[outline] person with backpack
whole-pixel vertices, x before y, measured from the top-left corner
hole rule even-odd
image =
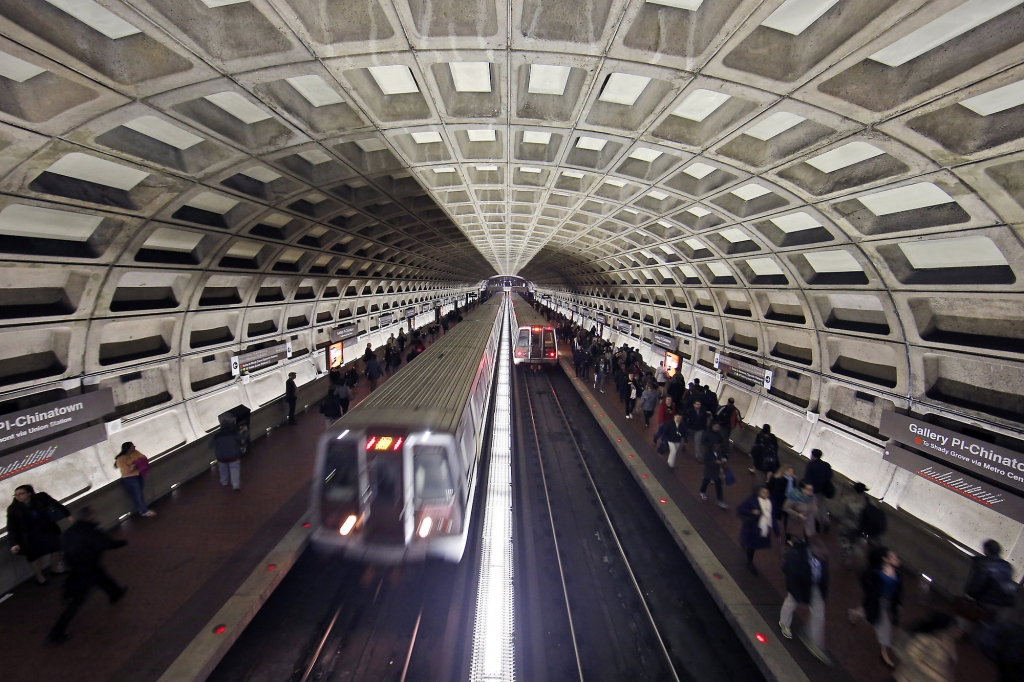
[[[965,595],[979,604],[986,612],[985,623],[998,623],[1005,622],[1011,613],[1016,602],[1018,583],[1014,581],[1012,564],[1001,558],[1002,547],[993,539],[987,539],[983,545],[983,555],[973,557],[971,575],[965,590]]]
[[[121,475],[121,482],[140,516],[149,517],[156,517],[156,512],[148,508],[145,503],[144,488],[144,476],[149,467],[148,459],[137,450],[132,442],[124,442],[121,447],[121,451],[116,457],[114,462]]]
[[[713,482],[715,486],[717,505],[724,510],[729,507],[723,500],[722,481],[723,468],[727,460],[718,424],[713,422],[710,429],[702,434],[703,464],[703,477],[700,489],[700,496],[702,500],[707,500],[706,493],[709,483]]]
[[[352,392],[350,387],[345,383],[340,383],[333,387],[334,392],[338,399],[342,416],[347,413],[350,407],[350,404]]]
[[[730,397],[727,401],[726,405],[721,406],[716,413],[716,418],[721,428],[724,440],[728,444],[731,440],[731,433],[733,429],[737,428],[741,420],[741,416],[739,411],[736,407],[734,398]]]
[[[342,416],[341,404],[339,400],[334,386],[330,386],[319,407],[319,411],[325,418],[326,427],[328,428]]]
[[[877,546],[879,538],[884,534],[887,528],[887,518],[884,511],[875,506],[867,495],[868,487],[861,482],[856,482],[852,485],[853,495],[844,494],[842,507],[838,517],[841,558],[846,566],[861,558],[865,540],[868,545]]]
[[[749,469],[751,473],[759,471],[765,474],[768,479],[779,468],[778,451],[778,438],[772,433],[770,424],[764,424],[756,437],[750,452],[753,466]]]
[[[240,491],[240,468],[241,446],[237,429],[233,422],[221,420],[221,427],[211,440],[210,447],[214,451],[217,461],[221,485],[226,487],[229,481],[236,492]]]
[[[376,389],[379,380],[383,374],[383,371],[374,354],[371,353],[369,358],[366,363],[366,368],[365,373],[370,382],[370,390],[371,392]]]
[[[61,559],[61,527],[57,524],[70,515],[66,507],[45,492],[36,492],[32,485],[21,485],[15,489],[13,502],[7,509],[7,530],[11,553],[22,556],[27,560],[37,583],[45,586],[48,582],[43,572],[43,560],[49,557],[50,570],[55,575],[65,573]]]
[[[828,511],[825,499],[831,499],[836,493],[833,481],[833,473],[831,465],[823,460],[823,452],[816,448],[811,450],[811,460],[807,465],[805,470],[804,479],[813,485],[814,493],[817,498],[817,521],[822,532],[828,532],[829,524]]]

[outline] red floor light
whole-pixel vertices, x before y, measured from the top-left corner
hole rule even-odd
[[[303,528],[309,528],[311,524],[307,522],[303,524]]]
[[[767,637],[763,634],[759,632],[755,634],[755,639],[756,637],[757,641],[763,644],[767,643],[768,641]]]
[[[629,453],[628,458],[632,458],[631,459],[635,457],[633,454],[630,454]]]
[[[648,479],[648,475],[646,474],[642,474],[642,478],[646,479],[647,477]]]
[[[666,498],[660,498],[659,501],[660,503],[664,504],[668,503],[667,502]]]
[[[212,632],[217,635],[222,634],[226,631],[226,625],[222,624],[219,624],[213,628]]]
[[[276,564],[268,564],[266,568],[267,571],[272,571],[276,569]]]
[[[722,579],[722,575],[718,573],[714,573],[713,576],[713,578],[717,580],[721,580]]]

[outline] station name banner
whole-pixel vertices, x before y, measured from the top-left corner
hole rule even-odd
[[[897,446],[890,446],[884,450],[883,459],[893,464],[954,492],[974,502],[1024,524],[1024,498],[1009,494],[989,484],[951,469],[931,460],[907,451]]]
[[[550,300],[551,299],[551,295],[549,294],[543,294],[542,297],[542,299],[546,300]]]
[[[240,374],[249,374],[274,365],[288,357],[289,344],[286,342],[240,355],[233,358],[232,365],[233,373]]]
[[[416,307],[409,307],[404,310],[404,315],[406,319],[414,318],[417,314],[417,310]]]
[[[766,374],[766,370],[753,364],[741,361],[736,359],[722,356],[720,359],[720,364],[719,368],[725,376],[760,385],[764,382]]]
[[[46,441],[0,457],[0,480],[3,480],[105,441],[107,436],[105,423],[96,425],[55,438]]]
[[[432,303],[424,303],[420,305],[420,313],[425,313],[430,311],[434,307],[439,307],[439,303],[435,302],[432,307]]]
[[[380,315],[378,322],[380,327],[386,326],[391,324],[394,320],[394,314],[390,313]]]
[[[675,351],[678,346],[678,338],[658,332],[652,332],[652,343],[665,349]]]
[[[336,343],[352,337],[358,336],[359,332],[357,323],[350,323],[330,329],[330,337],[332,342]]]
[[[632,334],[632,324],[625,320],[618,320],[616,323],[616,328],[618,332],[628,334]]]
[[[949,462],[966,468],[985,477],[1024,492],[1024,455],[977,439],[963,434],[959,434],[891,411],[883,411],[879,428],[880,433],[906,445]]]
[[[570,308],[573,313],[578,313],[578,306],[576,305],[571,305],[571,307]]]
[[[112,389],[103,389],[98,391],[87,393],[0,417],[0,451],[24,445],[59,432],[69,430],[100,418],[115,411]]]
[[[605,314],[601,313],[597,313],[595,316],[596,321],[601,324],[607,324],[607,318]]]

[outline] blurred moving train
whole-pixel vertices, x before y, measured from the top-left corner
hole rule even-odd
[[[547,368],[554,367],[558,362],[558,345],[557,334],[553,326],[547,325],[541,316],[534,311],[525,301],[520,301],[517,306],[519,310],[513,310],[513,329],[518,328],[514,346],[513,359],[514,365],[535,365]]]
[[[349,555],[380,563],[399,563],[433,556],[458,563],[465,549],[478,476],[481,451],[502,331],[509,305],[507,294],[493,296],[394,376],[328,429],[319,442],[313,489],[314,544],[343,549]]]

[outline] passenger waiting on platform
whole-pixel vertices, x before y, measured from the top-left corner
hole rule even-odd
[[[827,553],[825,546],[817,537],[810,542],[797,544],[785,557],[783,567],[787,592],[781,611],[779,624],[783,638],[792,639],[792,620],[799,604],[809,607],[809,618],[805,635],[800,636],[803,642],[814,655],[827,664],[831,665],[831,661],[825,650],[825,602],[827,598],[829,583],[829,575]]]
[[[701,401],[695,401],[692,406],[684,413],[684,419],[688,432],[691,434],[693,446],[693,453],[696,461],[703,462],[702,449],[702,438],[709,422],[709,414],[703,407]]]
[[[399,332],[397,339],[398,349],[399,347],[399,352],[404,352],[405,347],[407,343],[407,338],[403,327]]]
[[[702,401],[704,406],[708,411],[710,415],[716,415],[719,407],[718,398],[715,392],[711,389],[710,385],[704,388],[703,400]]]
[[[327,429],[342,416],[341,404],[334,386],[329,386],[325,396],[320,403],[319,410],[325,419]]]
[[[813,493],[813,484],[803,479],[797,488],[789,491],[783,507],[784,512],[789,516],[791,521],[796,521],[794,537],[801,541],[808,540],[816,535],[817,499]],[[787,541],[790,538],[787,526]]]
[[[631,419],[633,411],[635,410],[636,403],[639,393],[638,383],[633,374],[630,374],[628,380],[627,386],[625,388],[625,415],[626,419]]]
[[[240,491],[240,468],[241,446],[240,437],[234,423],[222,421],[221,427],[211,440],[211,447],[214,451],[218,465],[218,469],[221,486],[227,486],[229,481],[235,491]]]
[[[644,415],[645,427],[650,427],[650,421],[659,402],[659,394],[654,384],[648,383],[640,398],[640,407]]]
[[[99,587],[106,593],[111,605],[123,597],[127,589],[118,585],[106,572],[100,563],[102,552],[128,545],[125,540],[114,540],[99,528],[95,513],[91,506],[84,506],[75,512],[75,522],[64,534],[62,545],[66,562],[71,572],[64,585],[64,598],[67,605],[47,637],[48,642],[58,644],[68,639],[67,626],[84,603],[93,587]]]
[[[956,643],[961,633],[953,617],[943,612],[933,612],[910,628],[907,641],[903,649],[900,661],[892,678],[898,682],[953,682],[955,665],[957,660]]]
[[[730,397],[725,405],[720,407],[715,414],[715,419],[719,423],[722,430],[724,439],[727,444],[731,441],[731,432],[738,426],[741,421],[741,415],[738,409],[735,405],[735,399]]]
[[[854,624],[864,619],[875,628],[877,640],[881,648],[881,658],[890,669],[895,667],[892,649],[892,630],[898,623],[898,613],[902,598],[903,583],[900,568],[900,562],[896,553],[884,547],[877,547],[871,551],[867,568],[860,575],[860,582],[863,592],[863,599],[861,607],[849,610],[849,621]]]
[[[668,377],[665,367],[664,361],[660,362],[658,367],[655,371],[655,380],[660,390],[664,388]]]
[[[1018,585],[1013,578],[1013,567],[1009,562],[1001,558],[1002,549],[999,543],[991,538],[983,543],[983,555],[974,557],[969,581],[964,594],[974,600],[986,611],[986,623],[1003,622],[1007,620],[1015,605]]]
[[[392,351],[392,355],[389,363],[390,367],[389,368],[392,374],[398,371],[402,361],[400,351],[396,348]]]
[[[749,472],[762,471],[768,478],[779,468],[778,449],[778,440],[772,432],[770,424],[764,424],[756,437],[750,452],[753,465]]]
[[[771,534],[779,535],[778,526],[773,513],[773,506],[767,486],[759,483],[755,488],[753,494],[737,507],[737,514],[743,521],[739,539],[741,545],[746,552],[748,570],[755,575],[759,574],[754,564],[754,555],[757,550],[771,547]]]
[[[675,405],[671,397],[667,396],[658,404],[656,420],[660,429],[672,420],[676,413],[675,409]]]
[[[788,515],[783,510],[789,491],[795,489],[798,484],[794,474],[794,466],[788,465],[779,469],[770,476],[767,483],[773,505],[773,512],[778,520],[782,521],[784,535],[788,540]]]
[[[707,500],[706,492],[709,484],[713,482],[715,487],[717,504],[721,509],[727,509],[728,505],[724,501],[722,487],[722,467],[727,459],[721,444],[721,435],[717,424],[712,424],[712,428],[703,434],[703,477],[700,489],[701,500]]]
[[[349,367],[349,368],[343,377],[344,384],[353,389],[358,383],[358,373],[354,364]]]
[[[838,537],[842,561],[848,567],[863,560],[863,549],[868,543],[875,547],[887,528],[887,518],[884,511],[873,505],[867,495],[868,487],[859,481],[852,485],[853,494],[847,494],[843,496],[841,509],[838,517],[839,529]]]
[[[363,360],[366,364],[374,355],[371,343],[367,343],[366,347],[364,351]]]
[[[295,413],[297,401],[297,386],[295,382],[296,374],[293,372],[288,374],[285,386],[285,395],[284,399],[287,406],[287,425],[296,425],[295,417]]]
[[[45,558],[49,557],[49,567],[52,573],[59,575],[65,572],[60,556],[61,544],[61,529],[58,523],[70,515],[66,508],[59,502],[44,492],[35,492],[32,485],[21,485],[15,489],[13,502],[7,509],[7,530],[11,553],[25,557],[39,585],[47,585],[47,580],[43,571]]]
[[[365,373],[370,382],[370,390],[373,391],[377,386],[378,381],[383,374],[383,371],[374,354],[371,353],[369,358],[366,363],[366,368]]]
[[[122,484],[129,496],[138,514],[147,517],[156,517],[156,512],[148,509],[145,503],[144,494],[144,474],[149,468],[148,460],[143,454],[136,450],[133,442],[126,442],[122,444],[120,453],[115,457],[115,467],[120,471]]]
[[[681,415],[675,414],[671,420],[662,425],[659,430],[660,437],[666,442],[669,450],[667,463],[670,468],[674,468],[679,448],[686,435],[686,430]]]
[[[347,413],[349,409],[351,398],[351,389],[346,383],[341,383],[334,386],[333,390],[338,399],[341,412],[341,416]]]
[[[835,494],[835,490],[831,465],[823,460],[823,452],[816,448],[811,451],[811,461],[807,464],[804,475],[804,480],[808,481],[813,485],[815,494],[818,499],[818,503],[816,512],[819,525],[823,532],[827,532],[829,524],[828,513],[826,502],[826,498],[831,499]]]
[[[594,389],[604,393],[604,383],[607,372],[607,360],[601,356],[595,364],[594,381]]]

